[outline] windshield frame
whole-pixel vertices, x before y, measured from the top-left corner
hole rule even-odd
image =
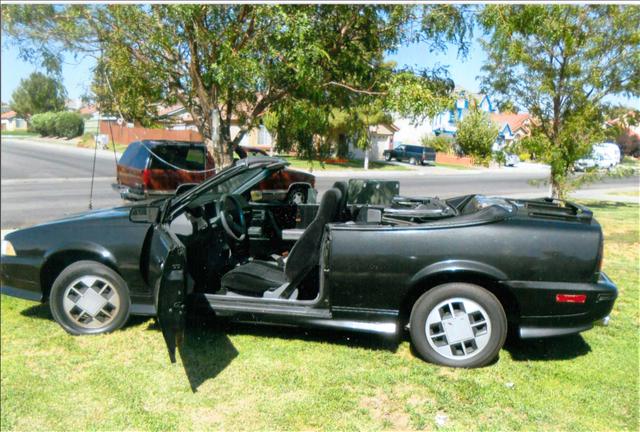
[[[163,210],[160,221],[161,223],[172,220],[176,214],[180,212],[192,202],[211,188],[216,186],[226,181],[247,170],[255,168],[262,168],[262,170],[256,172],[256,175],[252,176],[230,193],[236,194],[246,190],[247,185],[251,186],[255,183],[257,178],[262,179],[268,177],[264,171],[272,172],[279,169],[285,168],[289,163],[281,159],[261,157],[263,158],[247,158],[225,168],[209,179],[192,189],[179,196],[174,196],[167,199],[166,206]]]

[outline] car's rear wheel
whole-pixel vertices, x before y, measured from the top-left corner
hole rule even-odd
[[[120,328],[125,324],[129,316],[130,302],[129,292],[125,281],[112,269],[100,263],[93,261],[79,261],[70,265],[62,271],[53,283],[49,299],[51,312],[54,318],[68,333],[76,335],[95,334],[110,332]]]
[[[391,161],[392,158],[390,154],[386,154],[385,156],[385,160],[387,161]]]
[[[448,283],[436,287],[423,294],[414,305],[410,320],[411,340],[418,354],[427,361],[440,365],[469,368],[486,366],[496,358],[505,341],[507,332],[507,322],[505,312],[497,298],[487,290],[479,286],[466,283]]]

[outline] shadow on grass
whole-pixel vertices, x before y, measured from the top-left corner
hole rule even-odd
[[[185,331],[185,336],[182,344],[179,348],[179,352],[185,372],[189,381],[192,392],[197,392],[199,386],[206,381],[214,378],[221,372],[238,356],[238,352],[226,334],[202,322],[190,322]]]
[[[592,349],[580,334],[574,335],[553,338],[524,340],[513,337],[508,339],[505,348],[510,354],[514,361],[537,361],[560,360],[570,360],[588,354]]]
[[[48,303],[39,303],[21,311],[20,314],[25,317],[51,320],[53,319],[49,307]]]

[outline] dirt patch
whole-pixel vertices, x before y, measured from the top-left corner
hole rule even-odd
[[[399,405],[399,401],[383,392],[379,390],[374,396],[366,397],[360,401],[360,407],[366,410],[374,420],[380,421],[385,429],[392,430],[411,430],[410,417]]]

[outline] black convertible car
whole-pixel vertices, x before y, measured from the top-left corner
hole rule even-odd
[[[185,324],[185,315],[204,306],[218,315],[238,320],[397,334],[408,328],[416,352],[428,361],[449,366],[471,367],[485,365],[495,359],[510,327],[524,339],[580,333],[609,315],[617,295],[616,287],[601,271],[603,237],[600,227],[588,209],[575,204],[544,199],[520,200],[471,195],[444,200],[436,198],[409,198],[401,196],[398,182],[367,180],[340,181],[323,194],[320,204],[293,204],[262,195],[260,185],[287,166],[284,160],[252,157],[222,171],[200,185],[170,198],[92,212],[13,232],[3,241],[1,271],[2,293],[37,301],[49,301],[54,319],[72,335],[109,332],[122,327],[130,315],[157,315],[172,361]]]

